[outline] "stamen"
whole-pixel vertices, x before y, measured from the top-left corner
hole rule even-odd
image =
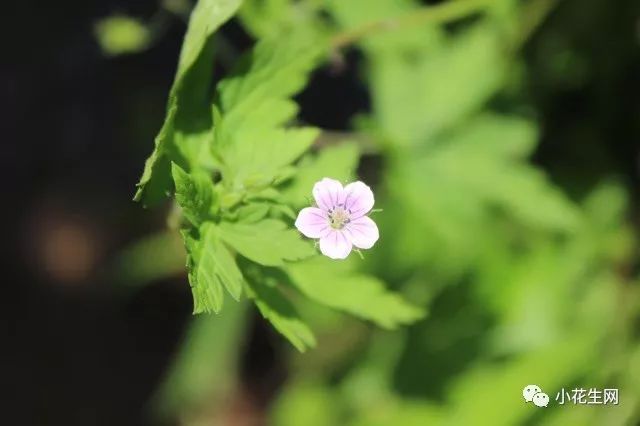
[[[339,204],[328,210],[329,220],[330,226],[335,229],[343,229],[346,224],[350,223],[350,212],[348,212]]]

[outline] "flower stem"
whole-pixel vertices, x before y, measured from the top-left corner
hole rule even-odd
[[[355,43],[368,36],[383,32],[395,30],[412,26],[437,23],[442,23],[463,18],[474,13],[482,11],[495,0],[455,0],[440,5],[425,7],[407,14],[392,18],[369,22],[350,30],[340,33],[333,37],[331,43],[334,49],[339,49]]]

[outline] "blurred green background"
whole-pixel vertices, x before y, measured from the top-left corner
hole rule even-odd
[[[302,121],[326,129],[316,145],[319,156],[348,136],[361,147],[358,176],[375,189],[381,239],[358,266],[428,311],[424,320],[391,332],[299,299],[301,313],[317,335],[318,347],[301,355],[271,329],[248,302],[227,303],[221,315],[192,317],[181,240],[171,228],[172,206],[149,211],[130,201],[134,185],[160,125],[191,3],[177,0],[131,2],[110,0],[102,2],[67,2],[46,5],[16,4],[5,18],[12,42],[1,67],[5,136],[9,141],[3,173],[11,195],[4,210],[8,236],[0,250],[6,262],[4,396],[9,410],[0,416],[6,424],[80,425],[97,424],[263,425],[635,425],[640,421],[640,286],[637,248],[640,143],[640,3],[631,1],[579,0],[496,0],[452,19],[421,19],[424,9],[450,3],[391,0],[246,0],[240,14],[217,34],[215,77],[218,81],[255,39],[286,24],[326,22],[339,34],[396,17],[404,24],[379,27],[343,49],[313,75],[308,87],[298,96]],[[620,403],[616,406],[558,405],[556,394],[576,388],[619,388]],[[552,399],[547,409],[523,402],[522,387],[538,384]]]

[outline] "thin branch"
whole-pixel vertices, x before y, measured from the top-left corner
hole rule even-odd
[[[333,38],[331,43],[334,49],[339,49],[355,43],[368,36],[399,29],[427,24],[443,23],[463,18],[472,14],[482,11],[495,0],[456,0],[435,6],[425,7],[407,14],[393,18],[384,19],[367,23],[359,27],[344,32],[337,35]]]

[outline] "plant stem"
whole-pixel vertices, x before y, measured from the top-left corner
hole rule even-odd
[[[452,1],[436,6],[425,7],[407,14],[392,18],[369,22],[363,25],[336,35],[332,40],[331,44],[335,49],[339,49],[359,41],[363,38],[375,34],[428,23],[442,23],[462,18],[474,13],[481,11],[493,2],[493,0],[460,0],[458,1]]]

